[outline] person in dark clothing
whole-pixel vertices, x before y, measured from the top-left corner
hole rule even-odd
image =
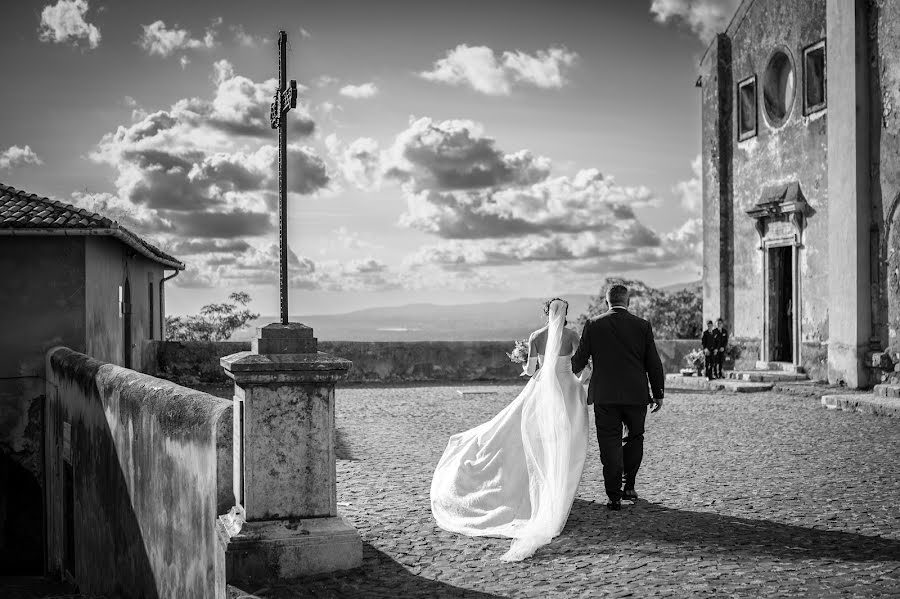
[[[713,332],[715,348],[713,373],[715,378],[723,378],[723,369],[725,354],[728,344],[728,333],[724,326],[724,320],[719,317],[716,328]]]
[[[708,381],[715,378],[713,367],[716,349],[715,335],[713,329],[713,323],[711,320],[707,322],[707,330],[703,332],[701,339],[701,344],[704,354],[705,375]]]
[[[621,500],[635,501],[638,497],[635,488],[636,477],[642,461],[645,420],[649,405],[652,413],[658,411],[663,405],[665,375],[655,343],[651,323],[628,312],[628,289],[621,285],[613,285],[607,292],[608,311],[585,324],[578,348],[571,358],[573,372],[577,374],[585,368],[590,357],[594,366],[589,385],[587,404],[593,404],[606,493],[609,499],[607,506],[609,510],[621,510]],[[628,431],[623,440],[623,427]]]

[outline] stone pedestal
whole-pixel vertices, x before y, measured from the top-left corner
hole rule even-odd
[[[226,558],[228,577],[233,580],[256,581],[290,578],[360,566],[362,559],[361,537],[337,514],[334,409],[334,384],[346,376],[351,362],[318,352],[312,329],[301,324],[270,324],[260,329],[252,351],[229,355],[221,359],[222,366],[235,383],[234,436],[234,489],[237,508],[221,520],[227,544]]]

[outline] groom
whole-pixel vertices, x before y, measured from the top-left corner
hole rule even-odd
[[[642,460],[644,426],[648,405],[653,405],[652,413],[662,408],[664,392],[664,371],[656,348],[650,323],[628,312],[628,289],[621,285],[611,285],[606,294],[609,311],[585,324],[577,351],[571,358],[573,372],[577,374],[585,368],[589,358],[593,358],[593,369],[588,392],[588,404],[593,404],[606,493],[609,499],[607,507],[612,510],[621,510],[621,499],[636,501],[635,480]],[[623,441],[623,424],[627,432]],[[652,398],[648,389],[648,379]],[[620,486],[624,479],[624,489]]]

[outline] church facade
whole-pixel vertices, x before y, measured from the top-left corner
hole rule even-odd
[[[900,347],[900,218],[896,207],[900,198],[900,4],[891,0],[743,0],[727,29],[712,41],[701,61],[702,174],[704,234],[703,277],[704,321],[722,316],[735,337],[759,342],[758,366],[788,370],[810,370],[811,361],[824,359],[828,381],[861,388],[875,383]]]

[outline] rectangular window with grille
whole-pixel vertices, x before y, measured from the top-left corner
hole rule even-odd
[[[757,132],[757,109],[756,76],[754,75],[738,83],[737,89],[738,133],[739,142],[756,136]]]
[[[825,40],[821,40],[805,49],[803,53],[804,93],[804,111],[806,115],[823,110],[826,106],[826,55]]]

